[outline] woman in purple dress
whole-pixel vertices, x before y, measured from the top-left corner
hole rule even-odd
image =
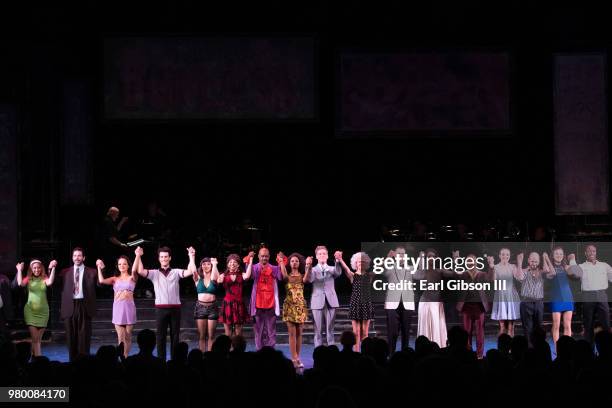
[[[131,346],[133,326],[136,322],[136,309],[133,295],[138,276],[136,272],[136,262],[130,274],[129,258],[123,255],[117,259],[117,268],[119,275],[111,277],[105,279],[102,273],[102,267],[98,264],[98,280],[100,284],[113,285],[114,292],[113,313],[112,322],[115,326],[118,338],[118,344],[123,343],[123,349],[124,357],[128,357]]]

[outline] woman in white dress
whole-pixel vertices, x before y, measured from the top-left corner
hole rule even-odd
[[[503,334],[514,335],[514,324],[516,320],[520,319],[520,299],[513,279],[519,279],[521,273],[515,264],[509,263],[510,257],[510,250],[507,248],[502,248],[499,253],[500,263],[494,264],[494,257],[488,257],[489,267],[492,279],[497,281],[497,286],[499,289],[495,290],[491,315],[491,319],[499,322],[499,335]]]
[[[417,335],[426,337],[431,341],[437,343],[440,348],[447,347],[447,331],[445,318],[444,305],[441,298],[440,290],[435,288],[442,280],[443,276],[453,276],[454,272],[435,267],[434,259],[439,259],[437,252],[433,249],[429,249],[420,255],[425,257],[426,266],[416,271],[412,279],[424,280],[428,286],[428,289],[423,291],[419,300],[418,307],[418,326]]]

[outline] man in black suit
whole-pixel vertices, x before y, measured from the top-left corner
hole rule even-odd
[[[72,266],[61,271],[62,290],[60,315],[64,322],[70,361],[74,361],[77,356],[82,354],[86,355],[90,353],[90,348],[92,329],[92,320],[96,312],[96,287],[98,280],[97,269],[84,266],[85,257],[83,248],[77,247],[72,250]],[[104,267],[103,261],[98,259],[95,265]]]

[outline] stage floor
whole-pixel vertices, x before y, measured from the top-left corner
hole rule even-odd
[[[52,360],[64,362],[68,362],[68,355],[66,345],[58,343],[43,343],[42,348],[42,353]],[[314,347],[312,344],[306,344],[302,346],[302,361],[306,369],[307,368],[311,368],[313,364],[312,355]],[[497,337],[493,335],[487,335],[485,338],[485,352],[492,348],[496,348],[497,344]],[[282,351],[286,357],[290,358],[289,348],[289,344],[277,344],[276,349]],[[93,343],[91,347],[92,354],[95,354],[98,348],[104,344],[98,343]],[[134,344],[130,353],[130,355],[138,353],[138,345]],[[197,342],[187,342],[190,350],[194,348],[198,347]],[[551,348],[553,359],[555,358],[554,348],[552,343],[552,339],[548,339],[548,342]],[[250,342],[247,346],[247,351],[254,351],[254,345]],[[414,339],[411,339],[410,345],[414,348]]]

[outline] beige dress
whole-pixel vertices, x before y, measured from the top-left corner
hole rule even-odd
[[[444,305],[441,299],[439,290],[428,290],[423,292],[419,301],[418,308],[418,326],[417,335],[426,337],[431,341],[436,343],[442,348],[447,346],[447,330],[445,318]],[[442,280],[443,271],[433,269],[431,270],[421,270],[416,273],[418,279],[424,279],[429,283],[436,283]]]

